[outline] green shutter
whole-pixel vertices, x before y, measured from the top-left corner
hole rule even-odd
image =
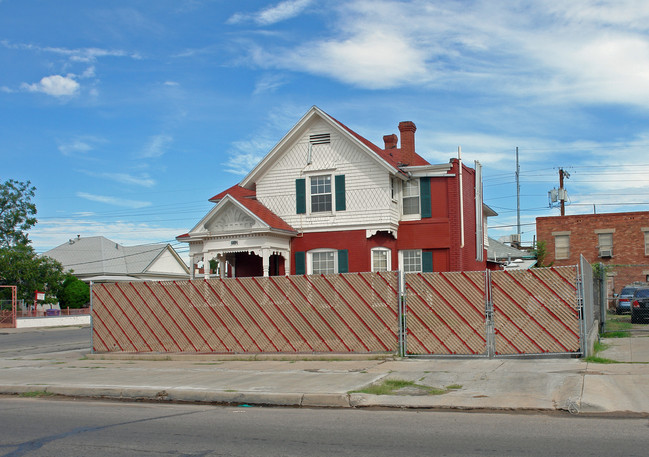
[[[431,195],[430,182],[430,178],[424,177],[420,179],[420,193],[421,215],[422,218],[429,218],[432,216]]]
[[[344,249],[342,250],[338,250],[338,273],[348,273],[349,270],[348,265],[348,250]]]
[[[422,272],[433,272],[433,256],[431,251],[423,251],[422,254]]]
[[[295,252],[294,256],[295,268],[295,274],[298,275],[303,275],[306,273],[305,264],[305,252],[301,251],[297,251],[299,252]]]
[[[345,189],[345,175],[335,175],[335,199],[336,205],[335,207],[336,211],[342,211],[346,210]]]
[[[306,214],[306,180],[303,178],[299,179],[296,179],[296,214]]]

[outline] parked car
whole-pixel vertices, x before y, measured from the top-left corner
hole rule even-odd
[[[649,320],[649,287],[642,287],[637,289],[634,293],[631,304],[631,323],[639,323],[644,321]]]
[[[616,314],[621,314],[624,312],[631,312],[631,300],[634,293],[640,286],[625,286],[617,297],[616,308]]]

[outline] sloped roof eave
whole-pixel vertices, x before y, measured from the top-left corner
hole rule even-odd
[[[273,159],[276,155],[290,140],[304,123],[309,119],[315,115],[319,116],[339,132],[366,152],[371,157],[393,174],[403,173],[400,169],[395,167],[387,161],[357,137],[361,136],[314,105],[284,136],[271,150],[244,178],[239,185],[242,187],[247,188],[257,181],[258,176],[272,163]],[[369,140],[365,140],[372,144]],[[376,146],[377,149],[381,149]]]

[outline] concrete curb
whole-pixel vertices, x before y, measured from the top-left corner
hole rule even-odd
[[[484,411],[517,412],[550,412],[578,414],[611,415],[631,415],[644,417],[648,415],[629,411],[611,411],[594,404],[581,404],[579,408],[574,405],[556,405],[552,407],[526,406],[517,407],[477,402],[450,402],[442,397],[377,395],[355,393],[351,394],[323,394],[244,392],[229,392],[192,389],[169,389],[161,390],[142,388],[120,387],[77,387],[41,385],[10,386],[2,385],[0,389],[0,395],[22,395],[32,393],[42,393],[67,397],[117,400],[159,402],[183,402],[201,404],[217,404],[239,406],[245,405],[256,406],[273,406],[323,408],[373,408]]]

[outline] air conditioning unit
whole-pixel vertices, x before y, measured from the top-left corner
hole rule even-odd
[[[521,235],[519,234],[511,234],[510,237],[510,242],[513,243],[520,243],[521,241]]]
[[[604,249],[600,248],[599,255],[602,258],[611,258],[612,256],[612,248],[608,248]]]

